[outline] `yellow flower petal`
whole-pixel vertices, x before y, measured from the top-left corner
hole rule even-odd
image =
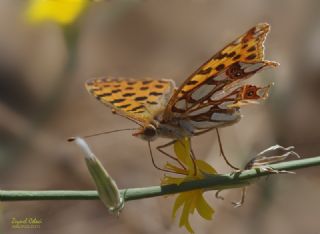
[[[186,200],[183,209],[181,216],[179,225],[180,227],[185,226],[187,230],[191,233],[194,233],[193,229],[192,229],[190,224],[189,221],[189,217],[191,202],[191,200]]]
[[[186,199],[186,194],[184,193],[180,193],[177,197],[173,207],[172,216],[174,218],[176,217],[176,213],[179,208],[185,203]]]
[[[190,149],[190,138],[181,139],[174,144],[174,150],[176,154],[178,159],[186,166],[186,169],[181,168],[169,163],[166,164],[165,168],[166,168],[179,173],[183,172],[186,176],[179,178],[168,176],[164,176],[162,184],[179,184],[186,181],[198,180],[204,178],[208,174],[217,174],[216,170],[209,164],[202,160],[193,160],[191,156]],[[177,197],[173,207],[172,216],[175,217],[176,213],[179,208],[183,207],[180,218],[179,226],[181,227],[184,226],[188,232],[193,233],[194,232],[189,222],[189,215],[194,213],[195,209],[204,219],[211,220],[213,215],[214,211],[209,205],[203,197],[204,189],[198,189],[192,191],[184,192],[180,193]]]
[[[195,167],[194,162],[190,154],[190,139],[186,137],[182,139],[179,139],[174,145],[174,149],[175,153],[180,161],[187,166],[189,176],[190,175],[194,175],[195,173]]]
[[[188,220],[187,221],[184,225],[189,232],[189,233],[194,234],[194,232]]]
[[[196,208],[197,204],[197,201],[200,194],[201,197],[201,190],[193,190],[195,191],[186,192],[188,193],[188,197],[191,202],[189,209],[189,213],[192,213],[193,214]]]
[[[183,178],[177,178],[168,176],[164,176],[164,177],[161,182],[161,185],[165,185],[174,184],[178,185],[182,183],[185,179]]]
[[[30,0],[29,6],[26,11],[26,16],[28,21],[32,23],[37,23],[42,22],[48,20],[54,21],[60,24],[65,25],[73,22],[80,14],[86,7],[88,3],[88,0]]]
[[[198,212],[204,219],[211,220],[213,215],[214,211],[210,205],[206,202],[202,194],[201,193],[197,200],[197,203],[196,208]]]
[[[176,166],[172,164],[167,162],[165,166],[166,169],[172,170],[179,174],[187,174],[186,170],[182,168]]]
[[[185,140],[188,138],[184,138],[177,141],[176,142],[174,145],[174,149],[175,153],[180,161],[182,161],[182,163],[187,164],[187,158],[190,158],[190,145],[188,140]]]
[[[210,165],[204,161],[202,160],[196,160],[196,164],[200,171],[201,171],[208,174],[217,174],[216,170]]]

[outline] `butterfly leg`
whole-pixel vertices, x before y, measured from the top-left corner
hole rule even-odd
[[[220,151],[220,155],[223,156],[224,159],[227,164],[232,168],[239,171],[241,169],[237,167],[232,165],[228,160],[225,154],[223,149],[221,140],[220,135],[218,129],[219,128],[216,128],[216,132],[217,134],[218,140]]]
[[[148,141],[148,145],[151,158],[153,166],[157,169],[161,171],[179,174],[178,172],[172,171],[171,170],[162,168],[158,166],[155,162],[152,151],[150,141]],[[172,155],[171,157],[173,157]]]
[[[231,202],[231,203],[235,209],[236,208],[241,207],[244,203],[245,202],[245,198],[247,189],[247,187],[243,187],[241,190],[241,199],[239,201],[235,202]],[[215,196],[217,199],[224,200],[224,197],[219,194],[224,190],[218,190],[215,194]]]
[[[191,138],[190,140],[190,150],[191,158],[193,162],[194,169],[194,173],[195,177],[197,173],[196,161],[196,158],[194,152],[192,148],[191,142]]]
[[[172,159],[177,162],[178,162],[181,167],[185,170],[186,170],[186,168],[183,164],[178,158],[171,155],[164,151],[163,148],[165,148],[176,143],[177,140],[172,140],[174,141],[171,141],[163,145],[157,146],[156,149],[163,154],[171,159]]]

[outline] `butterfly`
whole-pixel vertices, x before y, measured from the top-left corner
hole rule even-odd
[[[180,139],[195,136],[216,129],[237,123],[241,118],[240,107],[244,105],[257,102],[267,97],[270,86],[262,87],[243,83],[250,77],[265,68],[279,66],[277,62],[264,60],[264,41],[271,27],[266,23],[260,23],[229,44],[204,63],[177,88],[173,80],[167,79],[146,79],[142,80],[107,78],[98,78],[87,81],[85,85],[87,90],[98,100],[111,108],[113,112],[134,122],[140,126],[133,135],[147,141],[151,152],[150,143],[159,137],[172,139],[172,142],[162,146],[158,146],[157,149],[168,156],[174,158],[161,149]]]

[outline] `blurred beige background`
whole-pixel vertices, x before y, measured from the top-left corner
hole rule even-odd
[[[0,0],[0,189],[50,190],[59,189],[95,189],[80,153],[75,145],[66,142],[66,137],[135,126],[127,120],[115,115],[88,94],[83,85],[87,79],[99,76],[173,78],[178,85],[204,61],[228,43],[259,22],[268,22],[273,27],[266,41],[266,59],[279,62],[281,66],[275,69],[266,70],[254,77],[256,84],[276,83],[271,90],[271,97],[260,105],[248,106],[243,110],[244,117],[238,124],[221,130],[224,147],[229,159],[236,165],[243,165],[254,155],[273,144],[294,145],[298,153],[304,157],[320,155],[320,103],[320,1],[305,1],[211,0],[135,1],[123,0],[92,3],[75,25],[65,30],[51,22],[33,26],[26,24],[22,17],[27,1]],[[189,219],[196,233],[227,233],[248,234],[254,233],[313,234],[320,233],[320,204],[319,168],[310,168],[297,171],[297,175],[272,176],[267,180],[262,179],[250,187],[243,207],[234,209],[229,202],[240,198],[240,190],[224,190],[225,201],[214,199],[214,191],[205,194],[217,213],[212,221],[205,221],[196,214]],[[148,199],[128,202],[119,218],[111,216],[99,201],[60,201],[6,202],[0,204],[1,229],[2,233],[143,233],[187,233],[178,227],[178,220],[172,221],[171,214],[174,197]],[[127,131],[90,139],[89,143],[121,188],[157,185],[163,175],[152,166],[146,142],[136,139]],[[194,149],[199,158],[207,160],[221,173],[230,171],[218,153],[217,139],[214,131],[193,139]],[[14,230],[9,223],[13,218],[34,217],[44,220],[40,229]],[[163,157],[157,153],[157,160],[163,163]],[[164,142],[160,139],[156,145]]]

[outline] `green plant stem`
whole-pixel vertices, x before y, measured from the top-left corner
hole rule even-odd
[[[242,187],[248,185],[256,179],[263,176],[267,176],[273,173],[258,170],[260,169],[250,169],[238,173],[221,174],[209,176],[204,179],[193,181],[185,182],[179,185],[154,186],[141,188],[129,188],[120,190],[121,196],[127,201],[172,194],[197,189],[218,190]],[[42,200],[94,200],[99,199],[98,195],[96,191],[70,191],[64,190],[42,191],[0,190],[0,201],[19,201]],[[320,166],[320,156],[310,158],[290,161],[274,164],[271,165],[274,170],[293,170],[316,166]]]

